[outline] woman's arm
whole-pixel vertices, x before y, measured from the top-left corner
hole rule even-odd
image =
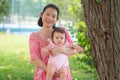
[[[44,48],[39,45],[40,44],[37,38],[39,37],[35,33],[33,33],[30,35],[30,38],[29,38],[30,62],[31,62],[31,64],[37,65],[36,66],[40,67],[41,69],[46,71],[46,67],[47,67],[46,64],[43,61],[42,59],[41,51],[46,49]],[[46,55],[49,55],[46,53]],[[46,52],[48,52],[46,51]],[[42,41],[41,41],[42,42]]]
[[[42,61],[40,57],[38,57],[39,55],[38,56],[36,51],[31,52],[31,60],[30,61],[31,64],[36,65],[37,67],[40,67],[42,70],[47,71],[47,67],[46,64]],[[42,49],[45,50],[46,47],[45,48],[41,48],[41,51]],[[46,53],[46,55],[49,55]],[[47,52],[47,51],[46,52]]]
[[[31,62],[42,69],[42,70],[47,71],[47,67],[45,63],[40,59],[38,58],[35,59]],[[48,46],[46,46],[42,48],[41,47],[41,52],[46,53],[44,54],[48,55],[50,54],[50,50],[51,48],[49,44]]]
[[[37,66],[41,68],[42,70],[47,71],[47,67],[45,63],[40,59],[35,59],[31,61],[32,64]]]

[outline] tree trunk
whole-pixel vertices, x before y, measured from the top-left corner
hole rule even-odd
[[[91,54],[94,60],[94,63],[97,70],[99,76],[99,80],[120,80],[120,0],[81,0],[81,1],[83,5],[85,21],[87,25],[88,32],[88,36],[90,41],[91,49]]]

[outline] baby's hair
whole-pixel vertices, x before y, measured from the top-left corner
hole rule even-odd
[[[51,38],[52,37],[53,40],[54,34],[55,32],[59,32],[60,33],[65,34],[65,40],[66,38],[66,34],[65,30],[61,27],[57,27],[53,30],[52,34]]]

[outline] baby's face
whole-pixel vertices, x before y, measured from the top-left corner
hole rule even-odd
[[[55,44],[59,46],[64,45],[65,41],[65,34],[59,32],[55,32],[53,38],[54,45]]]

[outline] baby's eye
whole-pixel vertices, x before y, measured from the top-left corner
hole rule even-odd
[[[57,36],[56,39],[59,39]]]

